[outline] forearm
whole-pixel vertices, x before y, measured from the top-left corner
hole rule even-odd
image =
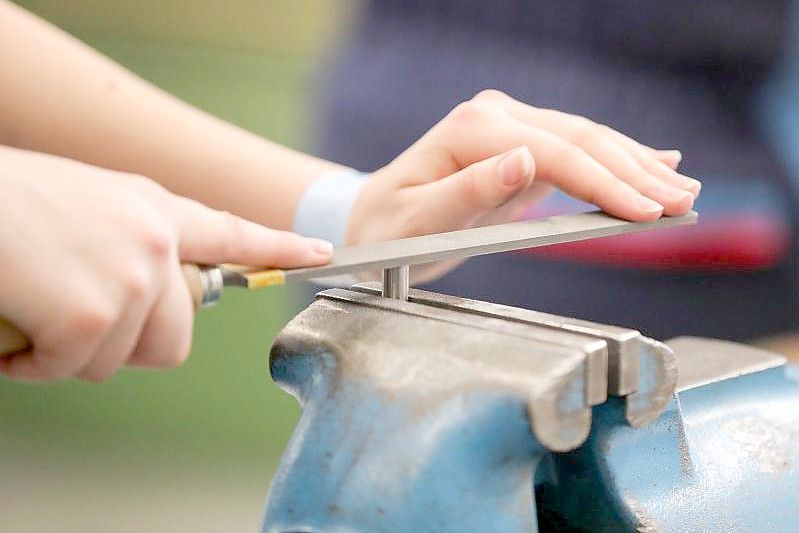
[[[0,2],[0,143],[60,155],[100,166],[148,176],[178,194],[194,198],[215,208],[227,210],[272,227],[290,229],[298,200],[310,182],[321,174],[336,169],[337,165],[277,145],[195,109],[158,89],[56,28],[4,0]]]

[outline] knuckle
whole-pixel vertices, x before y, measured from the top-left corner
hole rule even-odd
[[[142,175],[131,173],[120,173],[132,183],[140,193],[149,196],[160,196],[167,192],[165,188],[154,180]]]
[[[597,143],[603,136],[602,130],[594,123],[587,119],[581,118],[575,122],[572,137],[574,142],[580,145],[591,145]]]
[[[643,147],[640,143],[608,125],[600,123],[595,123],[595,127],[601,136],[617,143],[621,146],[629,151],[634,151]]]
[[[508,95],[501,91],[496,89],[484,89],[475,94],[472,100],[478,102],[499,102],[504,101],[510,98]]]
[[[202,246],[205,252],[217,258],[221,261],[230,259],[241,246],[245,235],[245,231],[242,220],[228,211],[214,210],[209,215],[209,222],[211,222],[221,237],[211,239]]]
[[[67,312],[66,323],[71,331],[88,339],[95,339],[103,336],[112,326],[116,318],[116,314],[110,305],[99,303],[92,303],[87,301]]]
[[[471,100],[459,104],[452,110],[448,116],[448,121],[458,127],[465,127],[484,120],[489,114],[489,109],[485,104]]]
[[[604,198],[602,190],[594,184],[587,185],[585,192],[585,201],[592,204],[600,206],[604,205]]]
[[[122,280],[122,290],[127,300],[133,302],[139,302],[150,292],[151,284],[148,275],[142,270],[138,271],[134,270],[127,273]]]
[[[149,210],[157,210],[162,211],[174,208],[174,200],[178,197],[172,193],[159,183],[148,177],[135,174],[125,174],[130,181],[131,186],[130,190],[137,199]]]
[[[218,211],[221,222],[226,228],[229,238],[227,239],[222,239],[219,244],[220,248],[219,252],[223,255],[229,255],[233,250],[234,243],[242,242],[245,231],[243,220],[239,217],[227,211]]]
[[[174,240],[165,232],[151,232],[146,238],[144,244],[146,249],[152,258],[158,261],[165,261],[172,256],[175,245]]]
[[[160,262],[168,260],[171,257],[176,246],[175,240],[166,228],[166,224],[162,223],[157,219],[147,224],[143,224],[139,230],[139,240],[141,245],[150,257],[150,258]]]
[[[620,133],[609,126],[600,123],[596,123],[595,126],[598,130],[601,133],[605,135],[611,136],[612,135],[621,135]]]
[[[462,170],[459,174],[457,182],[457,190],[461,200],[468,205],[472,205],[477,203],[479,191],[477,185],[477,178],[473,167],[471,166]]]
[[[549,158],[553,167],[566,166],[570,165],[582,159],[583,151],[572,143],[563,143],[554,148]]]

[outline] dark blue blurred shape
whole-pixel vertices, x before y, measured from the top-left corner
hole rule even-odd
[[[353,37],[336,55],[324,77],[317,145],[322,155],[366,171],[383,165],[458,103],[484,88],[497,88],[531,104],[588,116],[655,147],[679,147],[685,155],[683,170],[706,184],[697,206],[707,224],[697,226],[695,236],[709,243],[735,240],[739,220],[755,221],[754,237],[710,261],[698,261],[694,268],[669,269],[668,260],[656,272],[632,268],[636,264],[603,264],[602,257],[590,262],[562,256],[545,258],[528,255],[477,258],[435,285],[435,290],[634,327],[659,338],[688,333],[741,340],[797,327],[797,275],[793,242],[797,218],[795,185],[759,125],[758,96],[781,64],[787,45],[792,11],[789,1],[725,0],[663,2],[658,0],[570,0],[562,2],[522,1],[389,0],[369,3]],[[749,242],[765,248],[764,260],[756,264],[736,264],[736,253]],[[664,257],[682,257],[678,244],[669,242]],[[556,199],[543,209],[557,210],[562,200]]]

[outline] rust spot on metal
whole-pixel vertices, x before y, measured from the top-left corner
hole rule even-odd
[[[329,514],[335,515],[340,513],[341,512],[341,508],[337,505],[333,504],[327,506],[327,510]]]
[[[773,420],[751,416],[727,421],[722,426],[734,442],[739,445],[746,454],[751,457],[759,472],[767,474],[776,474],[786,471],[791,467],[793,451],[796,442],[799,438],[799,429],[795,425]]]
[[[635,531],[637,533],[657,533],[663,530],[650,516],[648,516],[645,512],[637,500],[629,495],[625,495],[624,500],[628,508],[633,515]]]
[[[678,449],[680,460],[680,466],[681,474],[686,477],[692,477],[694,474],[693,464],[690,453],[690,449],[685,430],[685,426],[682,420],[680,400],[678,395],[674,393],[674,400],[678,415],[675,419],[674,425],[675,423],[678,434]]]
[[[690,456],[690,452],[686,436],[684,431],[684,427],[681,423],[679,427],[678,447],[680,458],[680,464],[681,472],[685,477],[689,477],[693,476],[693,465]]]

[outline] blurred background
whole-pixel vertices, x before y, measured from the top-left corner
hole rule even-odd
[[[181,532],[256,531],[260,524],[263,502],[273,470],[299,414],[295,400],[276,388],[268,376],[267,353],[273,336],[298,308],[297,287],[246,295],[226,294],[222,304],[197,315],[193,354],[183,368],[168,372],[124,371],[102,386],[77,383],[35,386],[0,382],[0,532]],[[220,1],[140,0],[133,2],[110,0],[26,0],[17,3],[57,24],[164,89],[212,113],[279,142],[301,148],[306,145],[313,75],[325,49],[346,32],[353,2],[346,0],[238,0]]]
[[[748,341],[758,339],[780,352],[799,353],[799,297],[799,267],[796,258],[799,204],[799,3],[786,0],[674,0],[571,0],[562,3],[539,0],[246,0],[214,1],[24,0],[17,2],[62,27],[164,89],[212,113],[272,139],[367,171],[386,163],[459,102],[486,88],[498,88],[525,102],[587,116],[654,146],[684,150],[683,170],[705,183],[697,205],[703,223],[690,228],[475,259],[434,285],[434,290],[637,328],[660,339],[689,334]],[[126,371],[101,386],[76,383],[36,386],[0,382],[0,531],[256,531],[269,481],[299,413],[295,402],[270,383],[266,361],[272,337],[309,300],[306,286],[245,295],[227,294],[221,305],[198,314],[192,358],[177,372]],[[532,217],[590,208],[557,194],[527,215]]]

